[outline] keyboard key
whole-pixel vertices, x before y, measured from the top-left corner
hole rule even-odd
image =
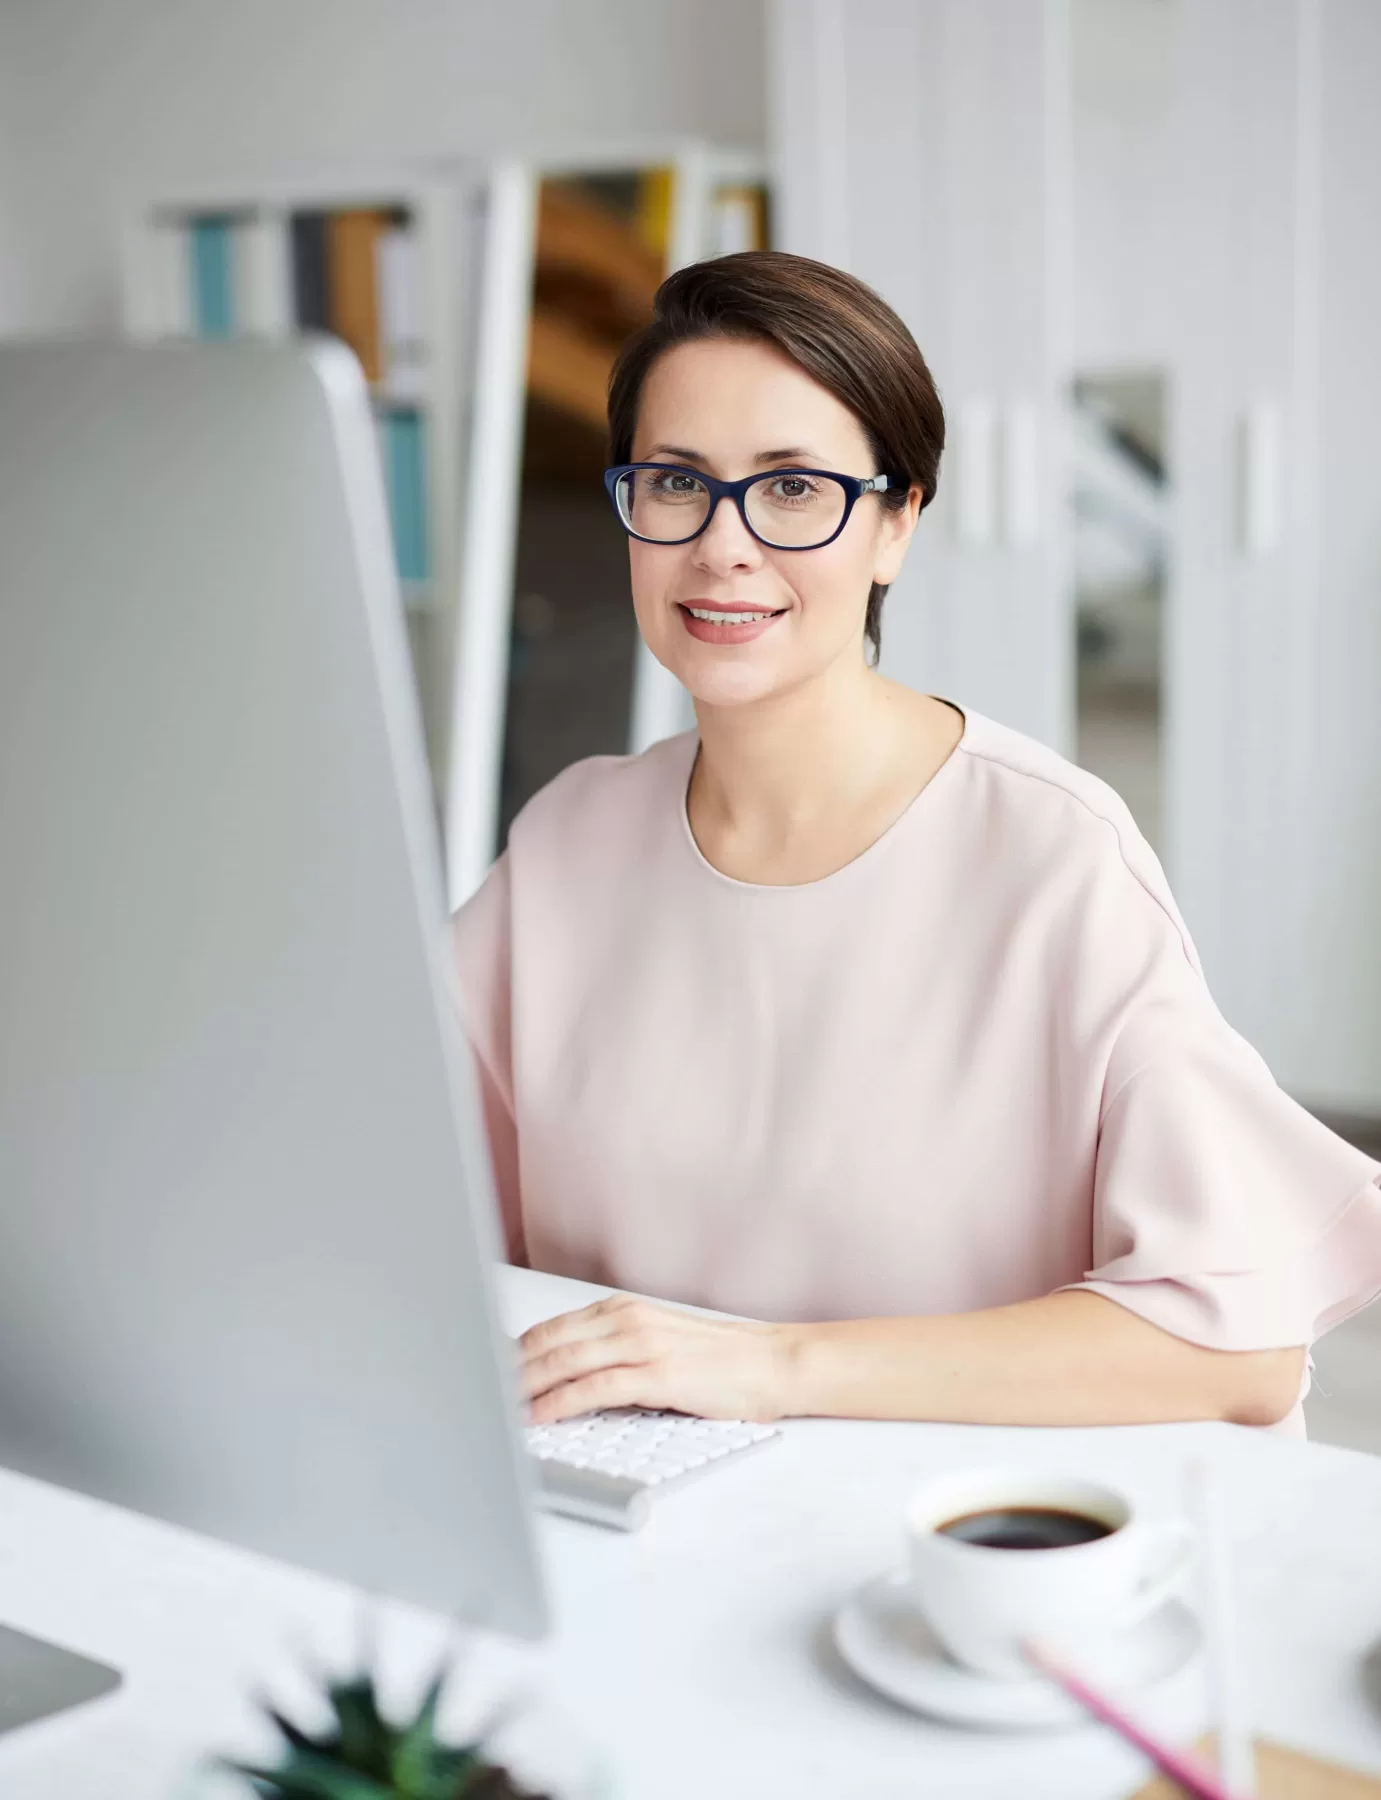
[[[554,1509],[632,1530],[645,1519],[649,1496],[780,1437],[780,1430],[743,1421],[708,1420],[660,1409],[620,1408],[589,1414],[553,1425],[528,1428],[526,1440],[538,1469],[543,1503]]]

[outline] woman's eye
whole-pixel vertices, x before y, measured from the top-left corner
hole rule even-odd
[[[692,497],[701,491],[701,483],[693,476],[673,471],[665,474],[652,473],[648,477],[648,486],[654,494],[662,497],[673,498]]]
[[[811,498],[817,491],[815,484],[805,477],[799,476],[780,476],[772,483],[770,490],[774,499],[790,501],[798,501]]]

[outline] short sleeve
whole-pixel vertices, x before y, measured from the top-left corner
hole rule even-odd
[[[509,861],[506,853],[493,867],[480,889],[452,918],[452,940],[458,983],[458,1005],[462,1026],[474,1056],[508,1256],[512,1264],[528,1265],[522,1216],[517,1133],[513,1100],[511,1049],[511,902]]]
[[[1210,1348],[1237,1351],[1304,1346],[1381,1294],[1381,1168],[1310,1115],[1277,1086],[1262,1058],[1222,1020],[1196,968],[1170,950],[1126,1009],[1110,1059],[1096,1153],[1092,1268],[1082,1283],[1184,1339]]]

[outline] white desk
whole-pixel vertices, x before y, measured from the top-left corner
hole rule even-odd
[[[849,1587],[898,1557],[903,1500],[927,1472],[965,1460],[1024,1457],[1113,1473],[1165,1508],[1176,1504],[1181,1459],[1200,1450],[1216,1458],[1240,1532],[1241,1585],[1258,1720],[1278,1739],[1381,1773],[1381,1715],[1363,1690],[1362,1657],[1381,1637],[1381,1459],[1212,1425],[1045,1433],[806,1420],[788,1426],[787,1442],[663,1501],[645,1532],[629,1537],[555,1518],[542,1522],[559,1629],[539,1651],[489,1644],[478,1653],[472,1679],[477,1698],[519,1679],[550,1696],[609,1752],[625,1800],[910,1800],[961,1795],[1047,1800],[1108,1800],[1135,1787],[1143,1766],[1096,1729],[1036,1737],[977,1736],[933,1725],[872,1696],[838,1662],[824,1633],[831,1610]],[[334,1584],[17,1477],[0,1473],[0,1619],[120,1666],[127,1682],[112,1698],[0,1739],[0,1794],[7,1800],[175,1800],[196,1751],[248,1747],[253,1693],[269,1681],[291,1696],[304,1645],[343,1658],[356,1640],[359,1598]],[[400,1684],[415,1681],[447,1636],[443,1622],[400,1608],[388,1609],[384,1660]],[[597,1292],[556,1278],[505,1271],[505,1305],[514,1331]],[[1199,1699],[1183,1677],[1167,1690],[1156,1716],[1192,1727]]]

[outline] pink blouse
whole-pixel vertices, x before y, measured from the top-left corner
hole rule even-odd
[[[697,740],[688,733],[634,758],[597,757],[568,768],[526,806],[486,883],[454,920],[463,1022],[476,1055],[510,1255],[541,1269],[760,1318],[794,1320],[960,1312],[1086,1286],[1195,1344],[1235,1350],[1304,1345],[1381,1292],[1381,1169],[1294,1104],[1216,1009],[1158,861],[1112,790],[1036,743],[970,712],[959,747],[894,825],[846,868],[803,886],[754,886],[717,873],[695,846],[684,803]]]

